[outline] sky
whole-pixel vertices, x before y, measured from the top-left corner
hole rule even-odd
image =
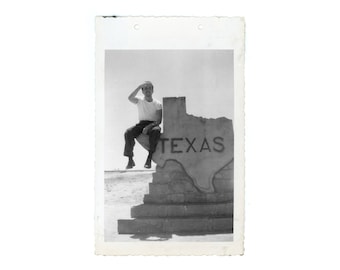
[[[233,51],[229,50],[107,50],[105,56],[105,170],[108,171],[126,168],[127,158],[123,156],[124,144],[124,131],[138,122],[137,106],[129,102],[127,98],[132,91],[145,81],[151,81],[155,87],[153,97],[162,102],[163,97],[173,97],[186,96],[187,114],[208,118],[226,117],[233,120],[234,104],[234,90]],[[147,152],[136,142],[135,151],[136,170],[143,168]],[[142,92],[137,93],[142,97]]]

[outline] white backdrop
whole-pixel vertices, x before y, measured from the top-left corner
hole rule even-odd
[[[201,269],[216,267],[227,267],[231,269],[300,269],[305,268],[339,269],[338,244],[340,240],[338,211],[340,175],[338,165],[340,148],[339,109],[339,93],[338,64],[340,60],[338,26],[340,22],[336,2],[327,0],[308,2],[288,0],[284,1],[185,1],[65,1],[18,1],[1,1],[0,8],[1,41],[0,46],[0,93],[1,131],[0,210],[1,215],[0,232],[1,269],[75,269],[173,269],[179,267]],[[94,257],[94,208],[94,51],[94,16],[101,15],[210,15],[246,16],[246,200],[245,255],[241,257],[132,258]]]

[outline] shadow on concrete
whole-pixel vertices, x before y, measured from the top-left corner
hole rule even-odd
[[[145,241],[166,241],[172,238],[172,235],[170,234],[136,234],[132,236],[129,238],[136,239],[137,239]]]
[[[190,233],[188,232],[184,233],[164,234],[135,234],[129,237],[132,239],[137,239],[143,241],[166,241],[171,239],[175,239],[173,237],[174,235],[176,240],[178,236],[179,237],[188,237],[194,239],[196,239],[202,241],[203,237],[207,237],[213,239],[210,241],[221,241],[221,237],[225,237],[227,234],[232,235],[232,229],[231,231],[218,233],[212,233],[208,232],[204,233]],[[231,237],[231,240],[222,240],[225,241],[233,241]]]

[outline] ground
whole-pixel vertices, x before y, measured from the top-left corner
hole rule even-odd
[[[192,236],[193,235],[181,236],[172,234],[166,235],[144,235],[140,236],[132,235],[122,235],[117,233],[117,219],[131,219],[130,212],[131,207],[142,204],[144,195],[149,192],[148,188],[149,184],[152,180],[152,174],[155,170],[150,170],[146,171],[142,170],[132,170],[128,171],[123,171],[105,172],[105,207],[104,211],[105,219],[105,241],[109,242],[113,241],[117,242],[134,241],[175,241],[188,242],[205,241],[209,242],[222,241],[232,241],[232,234],[215,234]]]

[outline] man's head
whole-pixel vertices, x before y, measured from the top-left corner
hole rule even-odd
[[[150,81],[146,81],[143,86],[142,88],[142,92],[144,95],[144,96],[149,98],[152,97],[153,91],[153,85]]]

